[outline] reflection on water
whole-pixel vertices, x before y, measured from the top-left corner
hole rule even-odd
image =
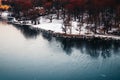
[[[72,48],[74,47],[79,50],[83,53],[89,54],[91,57],[98,58],[100,56],[104,57],[102,58],[111,57],[112,53],[114,54],[118,54],[120,50],[120,43],[117,41],[109,41],[95,40],[90,40],[92,41],[86,40],[73,40],[75,41],[71,40],[63,39],[61,40],[60,41],[62,46],[60,47],[62,47],[65,52],[66,50],[67,55],[68,54],[72,53]]]
[[[27,38],[36,38],[37,36],[38,34],[39,36],[39,32],[40,33],[38,29],[31,28],[27,26],[22,26],[14,25],[14,28],[15,26],[18,30],[22,31],[21,32],[25,37],[25,38],[29,39]]]
[[[81,39],[80,41],[80,39],[78,40],[62,39],[57,39],[59,38],[55,39],[57,41],[61,43],[61,48],[65,51],[67,55],[70,55],[72,52],[72,48],[75,48],[79,50],[83,53],[85,53],[91,56],[92,57],[96,58],[100,56],[104,57],[102,58],[111,57],[112,53],[114,54],[118,54],[120,50],[120,42],[118,41],[111,41],[113,40],[108,41],[96,39],[94,40],[85,40]],[[40,34],[40,30],[36,28],[32,28],[27,26],[13,26],[16,27],[19,31],[20,29],[21,33],[25,36],[25,38],[29,39],[29,38],[33,39],[31,38],[35,38]],[[53,38],[49,35],[44,33],[41,33],[43,38],[49,41],[53,40],[51,39]]]
[[[120,58],[120,42],[118,41],[104,41],[96,39],[94,40],[83,40],[85,39],[77,40],[71,40],[67,39],[55,38],[45,34],[41,33],[39,29],[37,29],[25,26],[17,26],[0,22],[0,80],[120,80],[119,73],[120,75],[119,67],[120,69],[120,62],[119,64]]]

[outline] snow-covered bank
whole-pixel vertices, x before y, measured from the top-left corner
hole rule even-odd
[[[57,33],[66,33],[63,31],[63,27],[65,27],[63,23],[63,20],[52,19],[54,20],[52,21],[51,23],[49,19],[41,18],[40,20],[40,24],[36,25],[32,25],[32,27],[39,28],[47,30],[55,31],[53,32]],[[79,24],[75,21],[72,21],[71,24],[72,24],[71,27],[71,34],[69,29],[68,27],[66,31],[68,32],[65,34],[77,35],[82,34],[80,35],[87,34],[88,32],[88,30],[86,28],[87,24],[83,24],[82,28],[81,26],[81,31],[79,32],[78,28],[80,27],[76,26]],[[88,33],[93,34],[92,32],[91,32]]]
[[[39,28],[47,30],[49,30],[53,31],[57,33],[63,33],[62,28],[62,24],[63,24],[62,20],[53,20],[53,22],[51,24],[50,21],[43,18],[40,19],[40,24],[38,25],[32,25],[31,27]]]
[[[53,31],[54,34],[59,34],[64,36],[62,37],[74,38],[72,37],[77,38],[81,38],[81,36],[86,37],[93,38],[94,36],[94,38],[109,39],[120,40],[120,36],[106,34],[102,35],[103,34],[95,34],[85,27],[87,27],[87,23],[86,25],[85,22],[81,28],[81,31],[77,30],[80,28],[77,26],[79,24],[75,21],[71,22],[72,24],[71,35],[70,32],[71,31],[67,30],[67,34],[65,36],[65,33],[62,28],[63,26],[64,28],[63,21],[62,20],[58,20],[54,19],[51,24],[49,20],[50,19],[46,19],[42,18],[40,20],[40,24],[38,25],[31,25],[31,27],[42,29],[48,31]]]
[[[80,24],[76,21],[71,21],[71,29],[69,29],[69,27],[67,27],[66,33],[65,35],[65,31],[63,31],[64,26],[65,28],[63,20],[61,20],[53,19],[51,23],[49,18],[48,20],[46,17],[40,17],[39,20],[40,24],[34,25],[30,22],[32,21],[21,21],[13,20],[13,24],[22,25],[20,26],[26,25],[31,27],[32,28],[37,28],[45,31],[49,33],[49,31],[52,31],[52,35],[55,35],[55,37],[71,38],[89,38],[87,39],[92,38],[98,38],[106,40],[112,40],[110,39],[116,40],[120,40],[120,36],[113,35],[107,34],[94,34],[94,32],[93,32],[88,28],[86,27],[90,25],[90,24],[87,25],[86,23],[82,23],[84,24],[80,27],[78,27],[78,24]]]

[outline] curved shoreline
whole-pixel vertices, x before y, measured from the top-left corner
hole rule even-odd
[[[48,29],[49,30],[39,27],[41,25],[37,25],[37,27],[33,26],[35,25],[29,24],[24,24],[16,22],[17,23],[12,22],[12,24],[22,26],[33,28],[37,28],[38,29],[43,33],[53,37],[60,38],[73,39],[85,39],[92,40],[98,38],[96,39],[105,40],[117,40],[115,41],[119,40],[120,42],[120,36],[113,35],[107,34],[108,35],[94,34],[79,34],[81,35],[77,34],[65,34],[64,32],[60,32],[54,31],[51,29],[52,30]]]

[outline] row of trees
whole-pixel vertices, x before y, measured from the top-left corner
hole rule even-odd
[[[73,19],[76,21],[80,22],[78,23],[80,24],[85,22],[89,24],[95,24],[93,32],[94,31],[96,34],[96,29],[101,26],[104,25],[104,29],[108,34],[108,30],[110,30],[113,26],[115,27],[119,27],[120,21],[120,1],[118,0],[25,0],[8,0],[3,2],[4,3],[10,4],[12,7],[14,12],[17,13],[18,17],[20,14],[20,12],[24,12],[23,13],[28,15],[29,12],[32,13],[32,15],[36,15],[31,17],[36,18],[39,16],[38,13],[40,11],[37,11],[34,8],[39,6],[44,8],[45,15],[46,14],[55,14],[57,15],[57,19],[60,19],[61,16],[63,20],[67,20],[68,24],[70,20]],[[87,15],[87,19],[85,20],[84,21],[85,12]],[[30,9],[34,9],[35,10],[33,10],[30,12]],[[82,26],[81,24],[80,28]]]

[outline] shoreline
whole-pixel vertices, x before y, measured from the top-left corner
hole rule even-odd
[[[43,34],[51,36],[57,38],[69,39],[73,40],[74,39],[82,39],[91,40],[96,39],[103,40],[108,41],[106,40],[110,41],[111,40],[120,41],[120,36],[110,35],[97,35],[99,34],[91,35],[86,35],[88,34],[84,35],[78,35],[72,34],[58,33],[50,30],[46,30],[41,28],[36,28],[40,30],[40,32],[44,33]],[[31,26],[30,26],[28,27],[35,28]]]
[[[33,28],[37,28],[38,29],[42,32],[50,36],[58,38],[62,38],[73,39],[86,39],[91,40],[95,38],[97,38],[101,40],[120,40],[120,36],[107,34],[108,35],[104,34],[106,35],[100,34],[87,34],[84,32],[88,30],[85,30],[84,26],[82,27],[84,31],[82,33],[84,34],[77,34],[79,33],[75,34],[76,33],[72,34],[67,34],[69,33],[65,34],[66,33],[62,32],[62,28],[60,32],[60,29],[61,27],[57,27],[59,28],[59,30],[55,31],[51,29],[53,29],[53,27],[51,28],[50,26],[54,26],[55,28],[55,24],[57,26],[61,26],[62,25],[62,21],[58,20],[59,24],[58,25],[57,20],[53,20],[56,22],[54,23],[55,22],[51,23],[48,23],[50,22],[46,19],[47,20],[43,20],[43,19],[39,22],[44,21],[38,25],[34,25],[30,23],[29,24],[30,19],[28,22],[28,23],[23,24],[25,23],[20,23],[23,21],[20,22],[15,19],[15,21],[11,22],[10,23],[11,24],[15,25],[28,27]],[[44,27],[41,27],[41,24],[43,26],[44,24]],[[73,23],[77,24],[74,22],[73,22]],[[45,28],[48,27],[50,28]],[[85,23],[84,25],[86,25]],[[9,20],[8,22],[9,23]],[[45,21],[47,22],[44,22]]]

